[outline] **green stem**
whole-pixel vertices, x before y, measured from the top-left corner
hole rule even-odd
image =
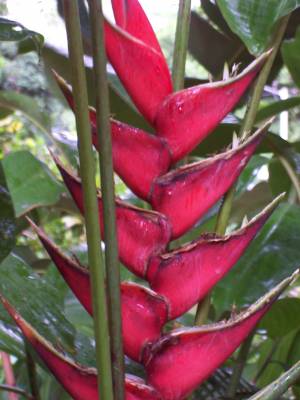
[[[112,154],[112,147],[109,114],[109,93],[106,72],[106,56],[104,44],[103,17],[101,0],[89,0],[91,26],[92,30],[92,38],[95,82],[96,95],[97,127],[98,140],[100,145],[100,153],[99,157],[100,161],[101,183],[103,203],[104,217],[105,255],[108,296],[109,316],[111,339],[112,368],[114,388],[114,400],[124,400],[124,358],[122,342],[121,306],[120,293],[120,274],[118,258],[118,247],[116,229],[115,195],[114,190],[114,180]]]
[[[35,362],[30,352],[30,348],[28,343],[26,339],[24,339],[24,344],[26,357],[26,361],[29,381],[30,389],[32,396],[35,400],[40,400],[41,398],[39,393],[39,389],[37,377],[36,366]]]
[[[248,356],[254,336],[255,332],[252,332],[242,344],[240,348],[233,372],[230,381],[226,398],[230,399],[234,399],[235,397],[236,391],[239,384],[242,373],[247,360]]]
[[[290,162],[286,156],[284,149],[283,149],[278,145],[271,141],[270,139],[266,138],[268,145],[274,154],[275,154],[285,170],[291,181],[294,187],[297,197],[299,204],[300,202],[300,184],[299,177],[293,168]]]
[[[217,234],[221,235],[225,234],[230,215],[233,200],[234,196],[235,189],[234,185],[225,195],[217,217],[216,226],[215,230]]]
[[[0,390],[9,392],[18,394],[25,397],[26,399],[30,400],[34,400],[36,399],[22,389],[15,386],[13,386],[5,384],[0,384]]]
[[[275,400],[279,399],[281,395],[285,393],[289,388],[291,386],[295,383],[300,379],[300,361],[287,371],[287,372],[282,375],[276,380],[266,387],[248,399],[249,400]]]
[[[256,384],[272,360],[274,354],[278,347],[280,340],[281,339],[276,338],[269,353],[261,366],[256,373],[256,374],[252,380],[254,384]]]
[[[211,293],[210,293],[206,295],[203,300],[199,302],[197,308],[195,316],[194,325],[200,326],[205,324],[208,316],[211,303]]]
[[[292,167],[289,161],[284,157],[280,155],[277,155],[278,158],[284,168],[292,183],[295,189],[297,195],[298,201],[299,204],[300,202],[300,183],[298,175],[296,173]]]
[[[81,36],[78,6],[77,1],[71,0],[63,0],[71,67],[72,69],[72,82],[75,106],[76,123],[78,136],[78,145],[80,164],[80,174],[82,179],[86,230],[88,249],[88,256],[91,280],[93,312],[96,344],[96,357],[98,373],[98,389],[99,399],[112,400],[113,396],[110,344],[105,285],[105,272],[101,250],[101,241],[98,214],[95,179],[95,168],[93,158],[91,136],[91,132],[88,109],[88,99],[86,81],[83,59],[82,36]]]
[[[281,20],[274,34],[271,45],[272,52],[263,67],[259,75],[253,90],[251,100],[248,105],[247,111],[240,131],[240,137],[245,137],[250,135],[255,122],[256,117],[263,91],[276,56],[283,38],[289,18],[289,14]],[[222,205],[217,218],[217,224],[223,227],[226,227],[228,223],[232,207],[235,189],[233,186],[226,195],[224,201],[223,205]],[[243,372],[244,366],[246,362],[246,357],[243,363],[237,362],[234,367],[232,378],[229,386],[229,390],[232,398],[234,398],[236,390]],[[249,348],[246,340],[245,347],[241,346],[242,357]],[[251,345],[252,337],[250,343]]]
[[[282,18],[274,35],[271,44],[272,52],[267,60],[264,65],[259,75],[257,80],[253,91],[251,100],[247,109],[246,115],[241,128],[240,136],[249,135],[254,125],[261,97],[270,72],[277,54],[289,20],[289,15]]]
[[[281,43],[288,22],[289,16],[285,16],[281,21],[273,37],[271,45],[272,51],[269,57],[265,63],[259,75],[254,88],[251,99],[248,105],[245,117],[240,132],[240,137],[244,137],[250,134],[255,122],[255,120],[263,90],[266,83],[275,58]],[[233,185],[225,195],[221,206],[217,216],[216,229],[216,233],[223,235],[226,231],[226,228],[229,220],[233,202],[235,189]],[[204,304],[208,314],[209,307],[204,300],[198,304],[196,315],[202,315],[202,320],[206,320],[207,316],[205,318],[204,312],[198,309],[201,308],[201,304]],[[196,318],[194,323],[198,326]]]
[[[184,88],[185,67],[187,52],[190,24],[190,20],[191,0],[180,0],[179,5],[177,20],[175,40],[175,44],[173,58],[173,69],[172,74],[174,89],[175,92]]]

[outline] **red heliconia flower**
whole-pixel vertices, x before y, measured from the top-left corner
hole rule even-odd
[[[198,239],[175,250],[169,253],[162,254],[152,258],[150,261],[146,277],[152,289],[167,299],[169,307],[169,318],[172,319],[179,317],[187,311],[194,305],[205,297],[211,290],[230,270],[240,258],[256,235],[260,230],[283,197],[279,196],[258,215],[254,218],[245,226],[234,232],[225,236],[221,236],[213,234],[205,234]]]
[[[127,124],[111,119],[111,132],[112,136],[114,169],[134,193],[145,200],[150,200],[152,185],[156,178],[164,174],[172,164],[185,156],[210,133],[235,105],[251,82],[266,57],[265,54],[250,65],[243,73],[229,80],[207,85],[201,85],[178,92],[166,98],[159,113],[155,126],[157,133],[157,137],[137,128],[134,128]],[[65,81],[54,71],[54,76],[71,108],[74,109],[74,104],[72,92]],[[94,109],[90,107],[90,118],[92,129],[92,137],[94,145],[99,149],[96,131],[96,114]],[[212,103],[208,108],[208,101]],[[179,110],[175,106],[180,105]],[[183,133],[188,131],[188,135]],[[209,114],[206,108],[210,110]]]
[[[266,56],[264,55],[256,61],[254,65],[245,70],[245,74],[234,79],[211,85],[199,86],[173,94],[171,79],[167,64],[149,21],[137,0],[117,0],[112,2],[115,17],[117,26],[112,25],[108,22],[105,23],[105,37],[107,54],[120,79],[139,110],[149,122],[157,128],[157,132],[165,138],[170,146],[175,161],[184,156],[212,130],[236,104],[255,76]],[[184,131],[189,132],[190,138],[185,142],[177,138],[184,136]]]
[[[140,39],[131,35],[129,32],[111,24],[106,21],[105,28],[106,49],[108,57],[123,84],[132,98],[135,104],[144,117],[153,124],[159,108],[162,102],[172,91],[172,85],[171,78],[166,61],[162,53],[155,48],[144,42]]]
[[[237,349],[240,344],[249,334],[268,310],[272,304],[289,284],[300,274],[298,270],[292,276],[284,280],[271,291],[263,297],[241,314],[233,317],[229,320],[196,328],[185,329],[181,329],[171,332],[160,339],[156,344],[149,346],[149,350],[144,353],[144,362],[146,369],[148,378],[148,382],[160,392],[164,400],[180,400],[185,398]]]
[[[235,106],[256,75],[266,58],[267,53],[261,56],[250,65],[240,74],[233,78],[226,80],[192,87],[172,94],[167,97],[159,109],[156,117],[155,124],[158,136],[166,140],[171,152],[173,162],[176,162],[185,156],[210,133]]]
[[[171,157],[170,152],[164,141],[158,137],[124,123],[111,118],[110,122],[111,125],[113,165],[116,172],[136,195],[144,200],[148,200],[149,195],[154,180],[168,171],[171,164]],[[72,92],[66,82],[53,70],[54,76],[70,107],[74,110],[74,102]],[[89,112],[92,131],[92,141],[96,148],[99,149],[98,140],[96,129],[96,112],[94,108],[90,107]]]
[[[172,170],[172,166],[197,146],[236,105],[251,83],[269,54],[262,55],[240,74],[227,80],[193,87],[174,93],[168,66],[153,30],[138,0],[112,0],[116,26],[105,20],[105,39],[108,58],[138,109],[154,128],[155,136],[114,119],[110,119],[114,169],[134,193],[151,204],[153,210],[139,209],[116,198],[116,217],[119,255],[120,261],[132,272],[149,283],[150,289],[134,283],[121,282],[121,310],[124,350],[128,356],[144,365],[148,384],[136,377],[126,376],[125,383],[126,400],[183,400],[234,352],[256,325],[277,298],[299,273],[298,271],[238,316],[232,316],[229,320],[197,328],[185,328],[164,333],[164,324],[180,316],[205,297],[236,263],[267,220],[282,197],[276,199],[245,226],[234,232],[224,236],[205,234],[198,239],[172,251],[167,251],[171,240],[180,237],[197,223],[203,216],[233,185],[266,133],[269,123],[230,149],[201,161]],[[96,371],[77,364],[43,338],[39,334],[5,298],[5,293],[0,293],[0,300],[28,340],[51,371],[75,400],[98,399]],[[42,230],[29,220],[54,263],[73,292],[88,312],[92,314],[91,292],[89,271],[77,259],[65,256]],[[67,170],[57,157],[53,156],[65,183],[80,212],[85,214],[81,181]],[[72,110],[74,106],[72,91],[61,77],[53,73]],[[95,110],[89,109],[93,145],[99,149]],[[104,242],[102,196],[98,192],[98,217]]]
[[[148,262],[151,256],[161,253],[166,247],[170,240],[170,225],[168,219],[162,214],[152,211],[141,209],[124,202],[120,200],[116,200],[116,213],[119,254],[120,259],[132,272],[141,277],[145,276]],[[55,161],[60,171],[66,185],[80,211],[84,214],[82,187],[80,181],[63,167],[62,163],[55,157]],[[103,223],[103,215],[101,194],[99,192],[98,199],[99,219],[102,235],[104,234]]]
[[[150,201],[154,209],[167,216],[171,223],[172,231],[172,238],[177,238],[182,235],[196,223],[208,210],[213,204],[221,198],[237,179],[240,174],[261,141],[268,125],[266,126],[260,129],[246,141],[237,147],[204,160],[178,168],[159,178],[154,182]]]
[[[146,277],[154,292],[140,285],[122,282],[121,287],[123,330],[123,337],[125,354],[139,362],[144,344],[158,339],[163,325],[169,320],[174,319],[183,314],[204,297],[214,286],[235,264],[281,200],[282,196],[280,196],[245,226],[229,235],[223,237],[215,235],[205,235],[173,252],[167,253],[151,258],[148,266]],[[69,258],[61,252],[42,230],[29,220],[45,248],[67,283],[87,311],[92,315],[91,292],[88,269],[80,265],[76,259]],[[137,332],[136,328],[137,324],[140,328]]]
[[[162,297],[146,287],[130,282],[122,282],[121,287],[122,321],[122,327],[124,351],[126,355],[136,361],[140,361],[143,349],[147,343],[154,342],[160,337],[162,329],[168,318],[168,305]],[[92,312],[92,305],[91,296],[90,277],[88,269],[80,265],[77,259],[68,257],[62,253],[54,243],[49,239],[45,233],[30,220],[29,221],[31,225],[38,235],[43,245],[70,288],[90,315]]]
[[[0,299],[8,312],[15,321],[25,337],[33,347],[49,369],[74,400],[98,400],[97,377],[97,371],[93,368],[85,367],[72,360],[46,340],[26,321],[22,317],[12,305],[0,294]],[[142,379],[128,375],[125,380],[125,400],[163,400],[155,389],[145,383]]]
[[[182,400],[230,355],[234,351],[250,332],[270,307],[273,302],[292,281],[300,275],[298,270],[293,275],[283,281],[269,293],[248,309],[239,315],[227,321],[198,328],[187,328],[170,332],[154,344],[150,344],[144,353],[143,360],[148,376],[148,385],[141,379],[127,376],[125,380],[125,400]],[[1,293],[0,298],[3,305],[19,327],[26,338],[31,344],[44,362],[54,375],[75,400],[96,400],[98,395],[96,371],[92,368],[83,367],[56,349],[31,326],[6,299]]]

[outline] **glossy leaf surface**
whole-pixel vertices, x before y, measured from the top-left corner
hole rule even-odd
[[[254,135],[244,143],[233,149],[202,161],[182,167],[167,174],[156,180],[152,192],[151,203],[154,209],[164,214],[169,218],[172,228],[172,237],[176,238],[180,236],[193,226],[205,213],[231,186],[235,181],[261,141],[266,127],[263,127]]]
[[[228,358],[239,345],[246,338],[282,291],[296,278],[293,276],[284,281],[244,312],[228,321],[196,328],[177,330],[164,337],[151,348],[149,350],[148,356],[144,359],[149,381],[162,395],[165,400],[177,400],[185,398],[221,364]]]
[[[158,135],[166,140],[171,152],[173,163],[182,158],[197,146],[222,120],[234,107],[250,84],[256,75],[267,55],[264,55],[255,61],[237,77],[224,81],[196,86],[177,92],[166,98],[159,110],[155,122],[156,129]]]
[[[284,61],[290,72],[294,80],[298,87],[300,87],[300,65],[299,67],[300,57],[299,55],[300,51],[300,29],[298,28],[295,38],[291,40],[287,41],[285,41],[282,45],[282,46],[281,50]],[[300,1],[299,4],[300,6]]]
[[[44,37],[40,34],[26,28],[18,22],[14,21],[1,17],[0,20],[0,41],[14,41],[18,42],[23,41],[27,39],[31,39],[35,45],[37,50],[40,51],[43,45],[44,41]]]
[[[170,319],[177,318],[202,299],[227,272],[231,269],[241,256],[254,237],[264,224],[279,201],[277,199],[246,226],[231,234],[223,237],[211,235],[204,236],[181,248],[173,252],[164,254],[156,257],[151,260],[147,274],[147,278],[152,288],[158,293],[166,297],[169,304]]]
[[[274,305],[268,314],[264,317],[259,326],[262,329],[266,330],[269,337],[275,340],[288,334],[294,330],[299,329],[300,323],[300,316],[299,312],[300,306],[300,298],[288,298],[279,299]]]
[[[0,293],[5,293],[6,298],[23,316],[32,325],[38,329],[40,334],[58,348],[64,348],[65,353],[73,357],[77,361],[91,366],[95,365],[94,345],[92,340],[84,336],[79,334],[66,318],[61,309],[60,291],[49,281],[45,278],[40,277],[26,264],[18,257],[10,255],[0,264]]]
[[[220,8],[223,15],[231,29],[241,38],[248,48],[251,53],[258,54],[265,50],[269,39],[276,22],[283,16],[288,14],[295,9],[300,6],[299,0],[270,0],[266,1],[246,0],[234,0],[229,2],[226,0],[217,0],[217,3]]]
[[[18,216],[22,215],[32,209],[43,206],[55,204],[59,199],[60,195],[63,191],[63,187],[56,179],[45,164],[36,159],[29,151],[19,151],[8,154],[3,160],[2,163],[8,186],[13,202],[16,214]]]
[[[164,215],[151,211],[147,211],[130,205],[117,199],[116,204],[117,234],[118,234],[119,255],[120,259],[132,272],[141,277],[145,276],[150,257],[163,251],[170,240],[170,226],[168,221]],[[80,181],[68,172],[56,158],[57,164],[65,183],[80,211],[84,213],[82,189]],[[98,197],[99,221],[101,226],[102,236],[103,234],[103,222],[102,199],[100,193]]]
[[[5,108],[12,111],[20,111],[30,121],[39,129],[43,131],[44,133],[48,132],[49,126],[49,121],[45,114],[40,111],[37,101],[24,94],[11,91],[0,90],[0,103],[1,107]]]

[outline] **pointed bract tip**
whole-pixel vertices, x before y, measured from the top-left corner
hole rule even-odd
[[[67,82],[56,70],[52,68],[51,71],[55,79],[59,84],[60,85],[64,86],[69,87],[68,83]]]
[[[285,193],[282,193],[279,195],[273,200],[260,212],[252,218],[251,219],[246,225],[243,225],[244,220],[243,219],[242,225],[240,229],[241,230],[250,225],[254,223],[265,215],[269,215],[272,214],[272,213],[282,201],[285,196]]]

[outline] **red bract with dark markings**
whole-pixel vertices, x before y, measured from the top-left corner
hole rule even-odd
[[[162,338],[145,353],[144,362],[147,371],[149,383],[153,385],[162,395],[163,399],[168,400],[172,400],[183,399],[197,387],[199,383],[203,381],[222,363],[229,357],[254,328],[276,299],[295,277],[292,276],[279,284],[279,285],[244,312],[237,316],[227,321],[209,325],[198,328],[184,329],[174,331]]]
[[[262,128],[249,139],[238,147],[205,160],[182,167],[167,174],[157,179],[154,184],[151,196],[151,203],[154,209],[166,215],[171,223],[172,231],[172,239],[177,238],[182,235],[196,223],[213,204],[221,198],[235,181],[244,168],[257,147],[261,141],[266,128]]]
[[[113,164],[116,172],[133,192],[144,200],[148,200],[154,180],[168,171],[171,164],[171,156],[170,151],[164,140],[156,136],[134,127],[114,119],[110,119],[111,127]],[[70,107],[74,110],[74,104],[72,92],[66,82],[54,71],[54,76]],[[96,130],[96,113],[94,108],[90,107],[90,119],[92,131],[92,140],[95,147],[99,150],[98,140]]]
[[[204,215],[233,185],[263,138],[270,124],[264,126],[251,136],[226,151],[195,163],[171,170],[172,166],[196,147],[236,105],[255,77],[268,55],[264,54],[237,76],[223,81],[193,87],[174,93],[170,72],[152,27],[138,0],[111,0],[117,25],[105,22],[106,49],[109,59],[136,106],[153,128],[155,135],[111,118],[111,129],[114,169],[134,193],[151,204],[154,210],[145,210],[116,199],[117,230],[120,261],[132,272],[149,283],[151,289],[134,283],[122,282],[121,287],[123,341],[125,354],[145,366],[147,384],[139,378],[127,376],[125,382],[126,400],[183,400],[234,352],[268,310],[272,304],[299,272],[288,278],[255,304],[239,315],[225,321],[197,328],[185,328],[165,332],[165,323],[182,315],[202,299],[234,266],[266,221],[282,197],[277,198],[249,223],[233,233],[223,236],[207,234],[172,251],[168,251],[171,240],[180,237],[195,225]],[[96,374],[93,369],[81,366],[58,351],[31,326],[6,299],[3,292],[0,297],[7,310],[48,367],[75,400],[98,399]],[[55,246],[42,230],[31,223],[43,245],[71,289],[88,312],[92,314],[89,271],[76,260],[65,255]],[[62,165],[58,158],[53,156],[63,179],[80,212],[84,214],[83,196],[81,182]],[[72,91],[61,77],[53,73],[72,110],[74,106]],[[90,107],[91,134],[94,146],[99,147],[96,132],[96,112]],[[98,218],[103,236],[102,194],[98,192]]]
[[[164,336],[154,344],[149,344],[143,355],[143,361],[145,365],[150,385],[146,385],[143,380],[129,376],[125,378],[125,400],[175,400],[182,399],[211,373],[234,351],[267,311],[273,302],[292,281],[299,276],[299,270],[290,277],[285,280],[269,293],[243,313],[232,319],[200,328],[188,328],[174,331]],[[97,385],[97,377],[94,369],[81,366],[67,357],[39,335],[35,329],[30,325],[4,297],[0,295],[1,302],[19,327],[26,338],[31,344],[54,375],[75,400],[98,400]]]
[[[120,260],[134,273],[139,276],[144,277],[146,273],[148,262],[151,256],[162,252],[166,247],[170,239],[170,225],[168,220],[163,214],[138,208],[116,199],[116,210],[117,228],[119,251]],[[56,157],[56,162],[66,185],[70,192],[77,206],[82,213],[84,212],[83,205],[83,195],[80,181],[64,168]],[[99,219],[102,235],[103,233],[103,220],[102,199],[99,193],[98,198]]]
[[[255,61],[242,73],[234,78],[224,81],[196,86],[180,91],[169,96],[165,99],[156,116],[155,125],[158,135],[166,140],[172,155],[173,162],[176,162],[187,154],[211,132],[233,108],[237,103],[257,73],[266,58],[265,54]]]
[[[176,318],[184,313],[203,298],[229,271],[239,259],[269,217],[280,200],[282,196],[279,196],[277,199],[245,226],[238,230],[226,236],[221,236],[208,234],[172,252],[160,255],[151,259],[147,273],[147,279],[153,290],[168,299],[170,320]]]
[[[155,342],[160,337],[162,328],[168,319],[168,306],[163,298],[151,290],[143,286],[129,282],[122,282],[121,287],[122,317],[123,339],[124,351],[127,356],[137,361],[141,360],[142,351],[145,345],[150,342]],[[52,260],[75,295],[88,312],[92,314],[91,292],[89,272],[87,268],[81,266],[75,258],[71,258],[64,255],[46,235],[43,231],[36,226],[33,222],[29,220],[32,226]]]
[[[54,346],[41,337],[38,333],[29,323],[25,321],[5,298],[0,295],[1,302],[19,327],[24,335],[53,374],[75,400],[98,400],[97,379],[96,369],[81,366],[72,360],[59,351],[54,348]],[[145,384],[145,382],[141,379],[129,376],[125,380],[125,400],[158,400],[162,398],[157,391],[152,387]]]

